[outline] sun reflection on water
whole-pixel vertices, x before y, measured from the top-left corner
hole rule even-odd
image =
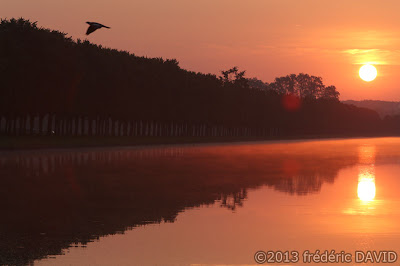
[[[365,145],[359,147],[358,152],[358,159],[359,164],[358,169],[357,197],[358,199],[354,198],[353,206],[349,208],[344,210],[343,213],[354,215],[373,215],[376,210],[376,204],[378,203],[375,198],[376,196],[375,166],[375,156],[376,150],[375,146],[363,146]]]
[[[359,149],[359,162],[360,164],[358,178],[357,195],[360,200],[365,203],[370,202],[374,200],[376,195],[375,174],[375,155],[376,151],[375,146],[361,146]]]
[[[358,180],[357,194],[359,199],[364,202],[369,202],[374,200],[376,193],[375,179],[374,166],[369,166],[365,167],[360,167],[360,170]]]

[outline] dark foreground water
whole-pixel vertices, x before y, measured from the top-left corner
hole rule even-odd
[[[6,152],[0,153],[0,264],[75,265],[256,265],[254,255],[257,250],[298,252],[299,259],[297,263],[286,262],[285,265],[307,265],[303,254],[307,249],[312,253],[327,250],[352,254],[350,265],[356,265],[354,252],[387,251],[400,252],[400,138],[333,140],[222,145],[184,146],[149,148],[118,148],[85,150]],[[293,260],[296,253],[290,253],[287,259]],[[394,265],[399,265],[400,257]]]

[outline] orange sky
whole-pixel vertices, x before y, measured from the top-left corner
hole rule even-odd
[[[374,0],[227,0],[84,0],[0,0],[0,18],[22,17],[37,21],[42,26],[60,30],[66,32],[74,38],[85,39],[86,21],[96,21],[111,27],[111,30],[102,29],[89,36],[89,40],[95,43],[114,48],[126,50],[141,56],[175,58],[180,62],[181,67],[195,71],[218,74],[220,70],[226,69],[236,65],[247,72],[247,77],[257,77],[268,82],[273,81],[274,77],[301,72],[322,76],[326,84],[336,86],[341,94],[341,100],[352,99],[374,99],[400,101],[400,86],[396,77],[400,75],[400,21],[399,16],[400,0]],[[357,75],[361,63],[374,62],[378,70],[378,76],[375,81],[368,83],[361,80]]]

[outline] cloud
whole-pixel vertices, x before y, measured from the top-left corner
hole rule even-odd
[[[342,53],[347,55],[354,64],[364,64],[387,65],[399,65],[400,59],[400,50],[396,49],[362,49],[354,48],[352,49],[346,49],[342,50]]]
[[[381,49],[348,49],[341,52],[346,53],[353,55],[360,54],[364,54],[372,52],[378,51]]]

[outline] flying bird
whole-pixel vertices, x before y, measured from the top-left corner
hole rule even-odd
[[[87,30],[86,35],[88,35],[93,32],[97,30],[97,29],[104,28],[102,27],[110,29],[110,27],[106,26],[96,22],[85,22],[90,25],[88,29]]]

